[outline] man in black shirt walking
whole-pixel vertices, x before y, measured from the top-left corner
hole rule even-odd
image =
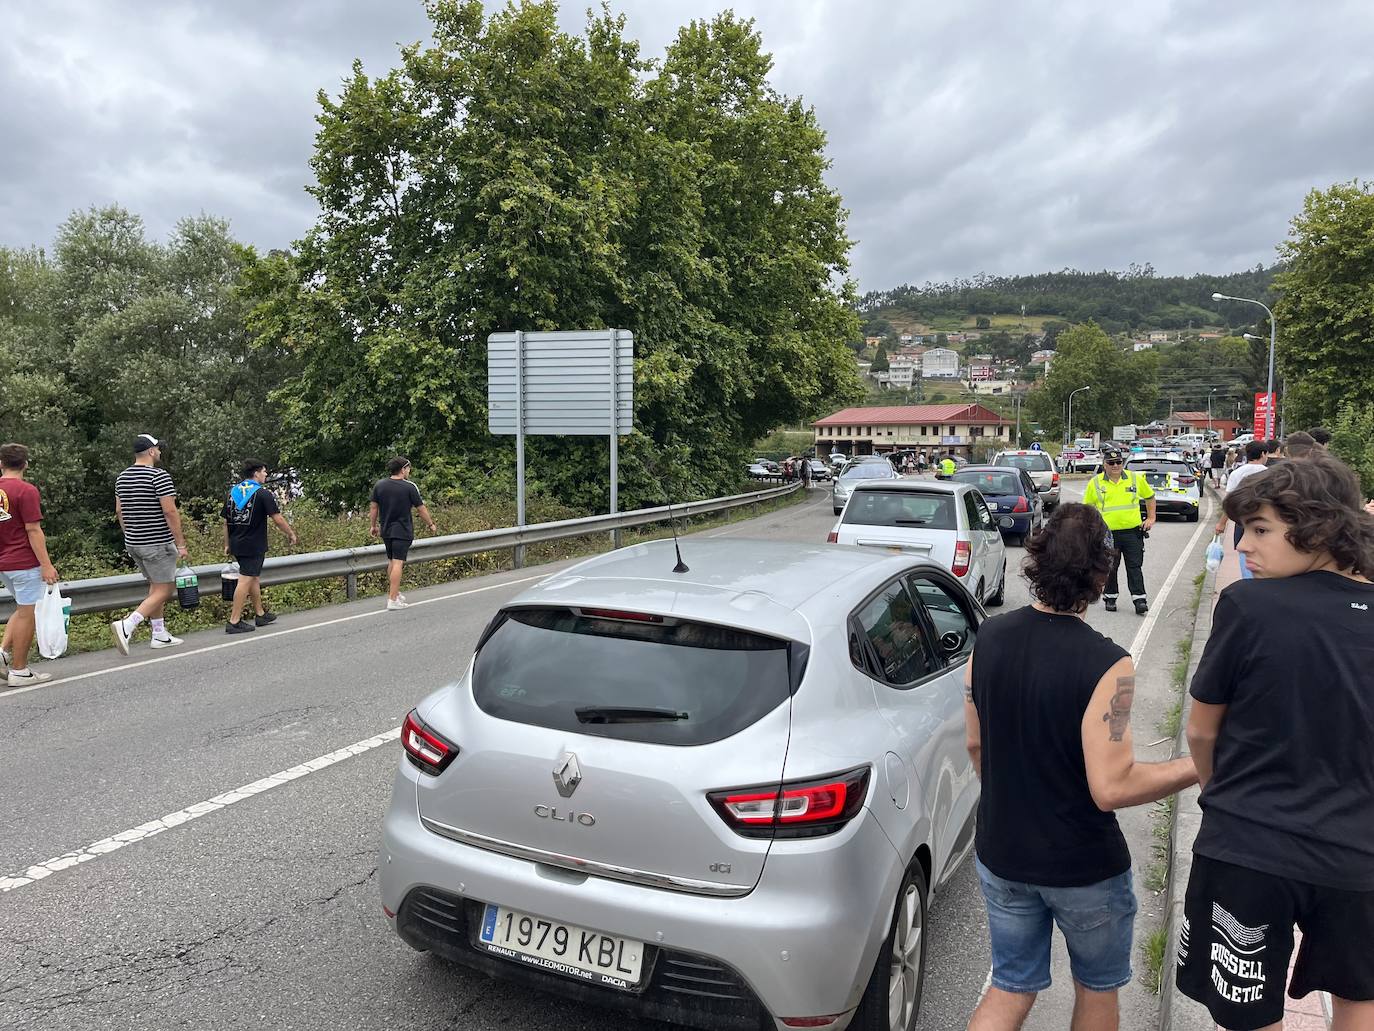
[[[402,455],[389,460],[387,467],[388,477],[377,481],[371,493],[370,506],[370,532],[373,537],[382,537],[388,560],[389,590],[387,610],[399,610],[408,606],[404,596],[399,593],[406,558],[414,537],[412,509],[417,509],[432,533],[437,531],[437,527],[421,497],[419,490],[409,479],[412,467],[410,461]]]
[[[1374,581],[1374,517],[1363,510],[1358,480],[1348,468],[1318,451],[1299,461],[1284,461],[1228,493],[1225,514],[1245,528],[1238,549],[1257,579],[1239,581],[1222,592],[1215,607],[1212,632],[1192,685],[1188,739],[1203,787],[1200,802],[1204,813],[1194,850],[1179,941],[1177,984],[1185,994],[1206,1005],[1216,1023],[1234,1031],[1280,1027],[1295,924],[1304,934],[1287,994],[1296,999],[1321,989],[1333,995],[1334,1031],[1374,1029]]]
[[[1196,782],[1191,759],[1145,764],[1134,759],[1130,720],[1134,691],[1134,668],[1128,652],[1086,624],[1084,613],[1100,596],[1115,559],[1108,528],[1096,510],[1083,504],[1062,504],[1029,543],[1026,570],[1035,604],[985,621],[966,671],[967,746],[982,783],[976,834],[976,867],[987,907],[992,959],[991,985],[969,1022],[970,1031],[1012,1031],[1022,1026],[1039,992],[1049,987],[1052,928],[1057,923],[1067,942],[1076,994],[1072,1028],[1076,1031],[1113,1031],[1118,1025],[1118,990],[1130,981],[1135,902],[1130,855],[1113,810],[1153,802]]]
[[[268,547],[268,519],[286,534],[294,547],[298,542],[297,535],[280,511],[276,498],[264,485],[267,477],[266,464],[250,459],[242,465],[240,482],[233,487],[222,511],[226,555],[232,554],[240,569],[226,634],[243,634],[275,622],[277,617],[265,610],[260,591],[260,578]],[[255,612],[255,622],[249,623],[242,618],[245,606],[251,601]]]

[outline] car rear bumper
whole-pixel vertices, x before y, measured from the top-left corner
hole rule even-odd
[[[404,766],[397,773],[392,804],[384,821],[380,878],[382,901],[398,934],[409,943],[494,975],[540,986],[556,994],[660,1019],[710,1028],[757,1027],[760,1019],[846,1013],[856,1007],[887,930],[892,902],[904,871],[900,858],[867,809],[845,829],[830,837],[774,843],[759,883],[743,898],[712,898],[589,877],[469,846],[431,832],[421,824],[416,805],[415,772]],[[488,902],[647,943],[642,988],[627,993],[496,957],[471,945],[472,908]],[[691,985],[691,964],[698,964],[704,987]]]
[[[1161,514],[1175,514],[1186,515],[1197,511],[1199,507],[1198,499],[1179,497],[1164,497],[1157,494],[1155,498],[1156,504],[1156,513]],[[1142,505],[1143,512],[1146,506]]]

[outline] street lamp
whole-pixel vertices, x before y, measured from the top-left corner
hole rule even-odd
[[[1215,292],[1211,295],[1214,301],[1228,300],[1254,304],[1261,307],[1268,314],[1271,326],[1270,343],[1268,362],[1267,395],[1270,408],[1269,418],[1270,424],[1274,423],[1277,413],[1272,410],[1274,406],[1274,385],[1276,334],[1276,323],[1272,311],[1260,301],[1251,299],[1230,296]],[[1246,339],[1256,339],[1247,333]]]
[[[1091,389],[1089,384],[1072,391],[1069,395],[1068,400],[1068,413],[1066,435],[1066,443],[1072,443],[1072,408],[1074,395],[1080,392]]]

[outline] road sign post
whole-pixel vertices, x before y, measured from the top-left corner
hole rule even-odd
[[[610,513],[618,511],[618,437],[633,431],[633,334],[625,330],[610,330],[494,333],[488,337],[488,427],[491,434],[516,436],[517,492],[517,526],[526,526],[525,469],[525,436],[530,435],[608,435],[610,448]],[[524,564],[523,547],[515,549],[515,566]],[[619,546],[619,530],[612,533],[614,545]]]

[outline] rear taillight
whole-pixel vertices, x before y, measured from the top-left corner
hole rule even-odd
[[[1012,510],[1013,512],[1020,513],[1028,512],[1030,509],[1027,499],[1023,496],[1017,498]]]
[[[960,577],[966,575],[970,567],[971,557],[971,547],[969,542],[963,541],[957,541],[955,545],[955,551],[952,571],[955,576]]]
[[[1052,485],[1058,485],[1060,482],[1060,475],[1057,471],[1052,474]]]
[[[787,782],[776,787],[723,790],[708,793],[708,800],[725,822],[738,833],[747,837],[809,837],[833,833],[847,824],[861,809],[866,798],[870,772],[868,766],[806,782]]]
[[[827,543],[838,543],[838,531],[832,529],[827,536]]]
[[[408,760],[420,770],[430,775],[437,776],[450,764],[459,751],[457,746],[440,735],[421,720],[413,709],[406,717],[401,730],[401,742]]]

